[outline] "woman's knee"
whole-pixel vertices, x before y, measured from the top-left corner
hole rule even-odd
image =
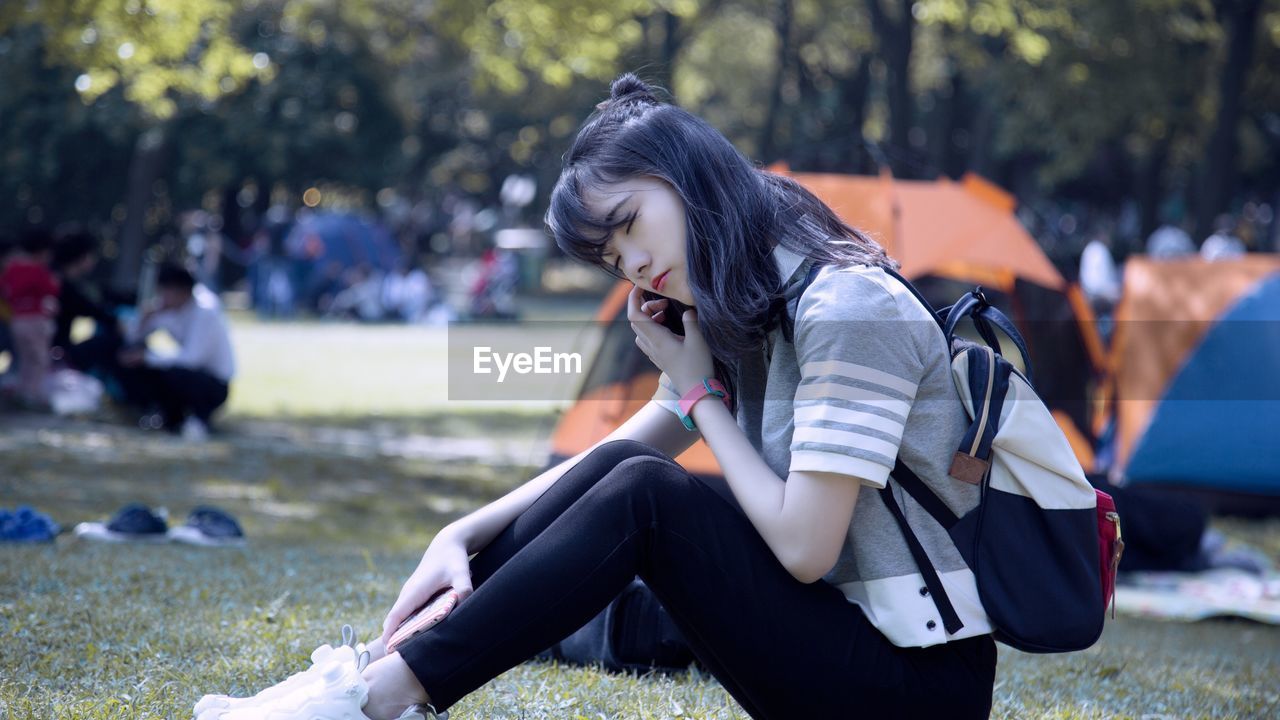
[[[660,503],[673,498],[687,505],[687,497],[699,491],[698,482],[680,465],[665,455],[659,453],[655,455],[640,454],[628,457],[617,463],[595,488],[600,499],[620,499],[628,503],[640,497],[651,498]]]
[[[630,458],[645,457],[660,458],[670,460],[668,456],[652,446],[639,441],[628,439],[620,439],[607,442],[597,446],[582,461],[601,465],[611,469]]]

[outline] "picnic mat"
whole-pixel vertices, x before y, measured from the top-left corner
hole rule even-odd
[[[1212,617],[1235,616],[1270,624],[1280,624],[1280,572],[1273,571],[1260,575],[1233,568],[1218,568],[1195,573],[1146,571],[1124,573],[1118,579],[1115,598],[1116,614],[1184,621],[1194,621]]]

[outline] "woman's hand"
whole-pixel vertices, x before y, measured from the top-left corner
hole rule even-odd
[[[382,641],[384,648],[395,630],[411,615],[442,589],[452,587],[459,595],[459,602],[466,599],[473,591],[468,553],[465,544],[446,528],[436,535],[423,556],[418,566],[403,586],[397,599],[385,619],[383,625]]]
[[[688,309],[681,318],[685,333],[683,337],[676,335],[661,324],[662,315],[670,304],[665,298],[641,303],[641,289],[636,285],[629,294],[627,315],[636,334],[636,343],[655,365],[666,374],[682,393],[700,382],[703,377],[714,376],[713,358],[697,323],[696,310]]]

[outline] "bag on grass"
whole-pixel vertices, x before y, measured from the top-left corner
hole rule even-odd
[[[981,602],[993,626],[995,639],[1025,652],[1043,653],[1075,651],[1089,647],[1101,636],[1107,603],[1113,598],[1115,575],[1122,549],[1118,514],[1110,496],[1091,487],[1067,439],[1031,385],[1029,356],[1023,339],[1008,318],[988,303],[980,287],[962,296],[955,304],[937,313],[914,287],[896,272],[887,271],[904,284],[937,321],[950,349],[952,378],[971,424],[949,467],[952,480],[981,486],[981,498],[978,507],[959,517],[899,458],[891,477],[945,528],[974,575]],[[879,494],[899,525],[949,634],[964,627],[920,541],[915,537],[888,485]],[[1025,375],[1002,356],[997,330],[1007,336],[1021,354]],[[956,336],[957,324],[970,317],[983,342],[972,342]],[[821,266],[816,263],[810,270],[804,287],[812,282]],[[799,293],[788,307],[792,323]]]
[[[683,636],[651,590],[637,577],[601,612],[581,628],[538,655],[542,659],[554,659],[584,665],[598,664],[607,670],[644,672],[652,670],[680,671],[687,669],[694,657]]]

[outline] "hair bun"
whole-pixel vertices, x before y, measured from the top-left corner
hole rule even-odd
[[[633,73],[628,72],[615,79],[611,85],[610,99],[596,106],[602,109],[609,105],[617,105],[634,103],[655,105],[659,103],[650,86]]]

